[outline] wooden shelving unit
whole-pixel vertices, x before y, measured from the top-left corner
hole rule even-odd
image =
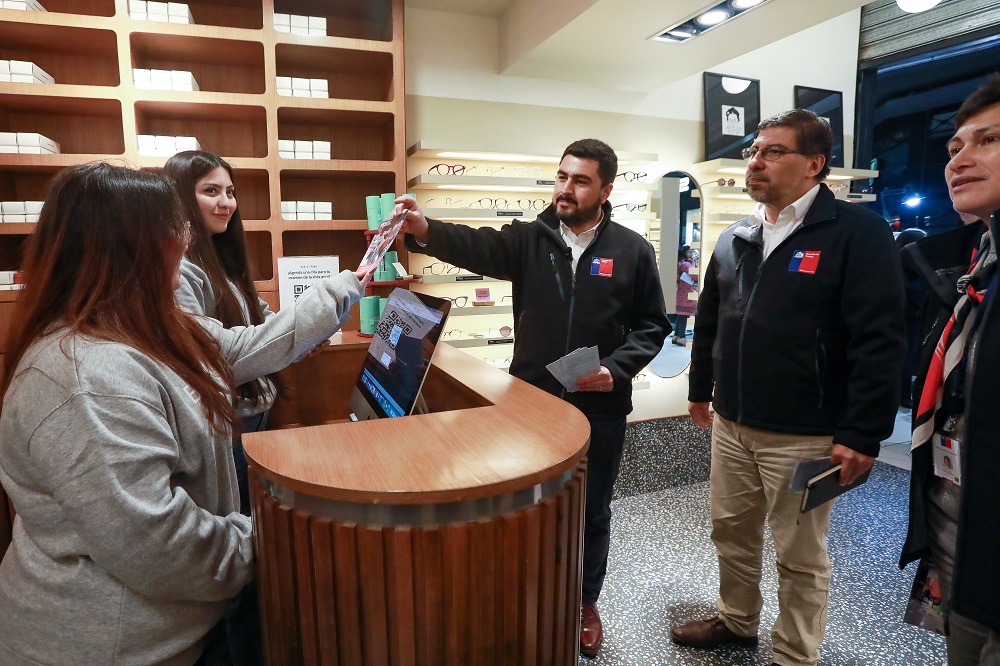
[[[108,159],[155,171],[167,158],[138,155],[137,134],[195,135],[203,149],[220,154],[236,168],[237,196],[247,231],[258,290],[275,308],[277,299],[276,263],[279,256],[336,254],[345,268],[358,264],[366,248],[364,196],[405,190],[403,51],[403,0],[339,0],[335,4],[303,0],[196,0],[188,1],[194,24],[174,24],[132,20],[125,0],[41,0],[47,13],[0,9],[0,58],[32,61],[55,77],[56,85],[0,83],[0,131],[41,132],[61,145],[60,155],[0,154],[0,200],[42,200],[50,180],[63,166]],[[133,83],[132,68],[188,70],[193,73],[201,91],[186,92],[137,89]],[[302,36],[275,31],[272,18],[275,12],[326,17],[328,36]],[[4,224],[0,226],[0,271],[19,268],[21,248],[33,224]],[[334,201],[332,221],[284,221],[279,210],[281,200]],[[277,95],[276,76],[328,79],[329,98],[286,97]],[[332,160],[280,159],[278,139],[330,141]]]

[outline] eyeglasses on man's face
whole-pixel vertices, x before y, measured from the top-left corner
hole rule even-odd
[[[805,155],[806,153],[794,150],[778,145],[770,145],[762,147],[753,146],[743,149],[741,155],[746,160],[752,160],[759,152],[764,160],[773,162],[781,159],[784,155],[793,154]]]

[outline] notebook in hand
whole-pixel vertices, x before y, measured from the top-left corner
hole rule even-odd
[[[842,465],[838,464],[808,479],[800,507],[800,512],[806,512],[833,499],[841,494],[859,486],[867,481],[871,472],[871,468],[847,485],[841,485],[838,479]]]

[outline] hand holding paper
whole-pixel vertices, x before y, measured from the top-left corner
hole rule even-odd
[[[545,366],[560,382],[568,392],[575,392],[580,390],[576,380],[601,371],[600,360],[597,346],[585,348],[580,348]]]
[[[366,252],[359,265],[358,273],[364,272],[369,273],[375,270],[382,258],[392,245],[402,226],[408,212],[397,204],[393,215],[382,222],[374,235]]]

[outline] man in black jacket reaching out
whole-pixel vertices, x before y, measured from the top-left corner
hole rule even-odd
[[[817,664],[825,627],[831,568],[826,546],[832,502],[800,515],[801,493],[787,490],[795,460],[830,455],[833,464],[841,463],[840,483],[848,484],[871,467],[883,441],[892,431],[899,399],[898,381],[905,351],[901,271],[889,225],[868,209],[837,200],[825,183],[833,138],[828,123],[807,110],[792,110],[761,121],[751,147],[745,150],[747,192],[758,204],[750,216],[732,225],[720,236],[706,272],[698,306],[690,372],[689,412],[698,426],[712,426],[711,514],[720,570],[719,615],[673,628],[672,635],[678,643],[708,649],[726,642],[756,646],[762,597],[760,592],[764,523],[770,525],[777,555],[779,615],[773,629],[773,662],[782,666]]]
[[[602,643],[602,625],[596,606],[605,575],[610,535],[610,502],[623,448],[627,414],[631,412],[631,381],[658,352],[670,330],[652,245],[636,233],[611,221],[610,195],[617,172],[617,156],[609,146],[592,138],[573,142],[563,153],[556,175],[552,202],[533,222],[515,221],[499,230],[487,227],[477,229],[425,218],[413,198],[397,198],[397,203],[410,210],[404,228],[408,250],[429,254],[478,274],[512,282],[515,339],[510,374],[572,403],[585,414],[591,426],[584,531],[581,652],[595,657]],[[567,392],[545,366],[576,348],[598,346],[601,370],[578,380],[578,392]]]

